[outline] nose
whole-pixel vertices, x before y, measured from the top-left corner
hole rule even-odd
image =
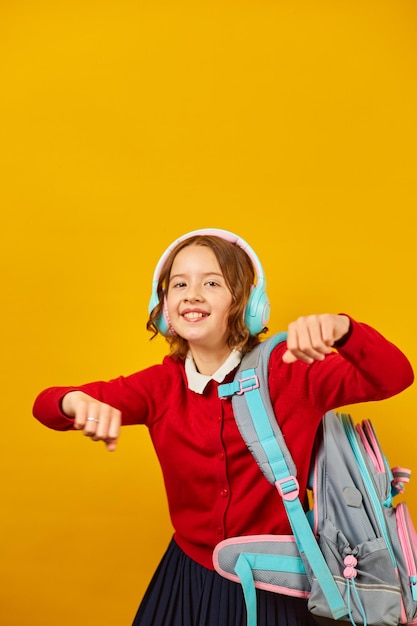
[[[203,300],[203,298],[197,286],[191,285],[189,285],[184,296],[184,301],[187,302],[199,302]]]

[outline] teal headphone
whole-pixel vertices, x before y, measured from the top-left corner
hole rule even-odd
[[[154,272],[152,284],[152,293],[148,308],[149,314],[159,302],[157,289],[161,271],[169,255],[176,247],[181,242],[194,236],[217,236],[236,245],[244,250],[250,259],[254,268],[256,279],[251,291],[245,311],[244,318],[245,324],[251,335],[255,335],[262,331],[269,319],[270,307],[270,303],[265,291],[266,283],[262,266],[258,257],[249,244],[238,236],[228,231],[220,229],[203,229],[190,232],[184,235],[173,242],[162,255],[158,262]],[[156,321],[155,324],[161,334],[168,337],[171,333],[169,327],[169,322],[166,310],[166,305],[164,301],[163,312]]]

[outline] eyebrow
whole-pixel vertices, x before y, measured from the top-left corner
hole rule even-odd
[[[223,274],[222,273],[214,272],[207,272],[202,274],[202,277],[217,276],[223,278],[224,278]],[[187,276],[186,272],[182,274],[176,274],[171,276],[169,282],[170,282],[175,279],[176,280],[180,279],[178,278],[183,278]]]

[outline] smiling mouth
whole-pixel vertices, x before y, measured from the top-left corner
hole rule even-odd
[[[208,317],[208,313],[198,312],[190,311],[192,312],[187,312],[183,314],[182,313],[183,319],[184,318],[191,321],[197,320]]]

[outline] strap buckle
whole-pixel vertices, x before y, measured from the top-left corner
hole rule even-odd
[[[245,378],[240,379],[237,381],[239,384],[239,389],[240,390],[236,391],[236,395],[243,395],[245,392],[260,388],[259,380],[257,375],[252,375]]]
[[[299,484],[295,476],[292,475],[276,481],[275,485],[282,499],[286,501],[293,501],[299,497]]]

